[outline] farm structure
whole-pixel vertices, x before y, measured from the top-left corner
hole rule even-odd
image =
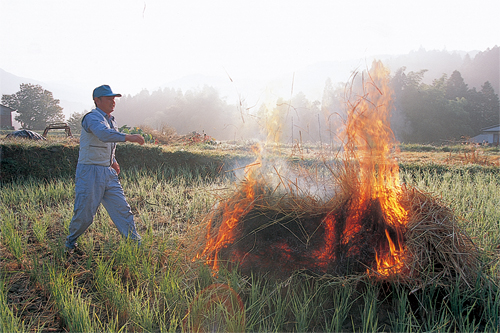
[[[66,136],[70,137],[72,136],[70,126],[66,123],[63,122],[59,123],[49,124],[45,129],[42,135],[44,136],[42,137],[47,137],[49,130],[54,129],[64,129],[66,134]]]
[[[476,143],[489,145],[498,146],[500,142],[500,124],[492,126],[490,126],[482,129],[480,134],[470,139],[471,142]]]
[[[0,128],[3,129],[13,129],[12,121],[12,117],[11,113],[15,110],[7,106],[1,105],[0,103]]]

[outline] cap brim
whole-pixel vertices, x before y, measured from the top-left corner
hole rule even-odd
[[[120,94],[106,94],[104,95],[98,96],[95,98],[102,97],[122,97],[122,95]]]

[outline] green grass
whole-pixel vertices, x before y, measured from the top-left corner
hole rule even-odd
[[[49,275],[48,282],[48,290],[54,299],[55,305],[59,312],[64,324],[69,331],[80,332],[86,332],[95,331],[97,326],[93,321],[93,312],[91,309],[90,301],[85,298],[87,297],[82,296],[82,290],[75,288],[73,278],[55,267],[49,267],[48,270]]]
[[[460,153],[465,151],[469,151],[472,149],[479,149],[479,147],[474,145],[465,144],[445,145],[431,145],[404,143],[398,145],[400,151],[417,152],[449,152]],[[498,146],[480,146],[480,149],[486,152],[494,152],[498,153],[500,150]]]
[[[0,281],[0,332],[26,332],[27,328],[24,323],[24,321],[21,321],[19,317],[16,316],[8,304],[7,295],[8,290],[5,290],[5,283],[2,278]]]
[[[494,261],[500,238],[500,174],[491,172],[402,172],[401,179],[406,183],[437,196],[463,218],[461,226],[484,252],[484,262],[489,263],[482,273],[485,280],[469,290],[431,285],[413,293],[397,283],[383,284],[366,278],[310,276],[300,272],[283,281],[266,276],[242,276],[235,270],[221,270],[217,275],[200,262],[193,262],[186,247],[190,230],[196,228],[215,202],[232,188],[232,183],[224,179],[208,177],[206,173],[179,172],[167,168],[149,171],[131,168],[120,174],[125,192],[136,218],[139,231],[143,237],[143,245],[139,247],[120,237],[105,210],[100,208],[93,224],[78,241],[84,254],[67,257],[64,253],[64,240],[73,209],[74,183],[70,176],[48,181],[28,179],[3,184],[1,192],[0,279],[0,331],[120,331],[124,332],[141,331],[191,331],[200,321],[215,331],[332,331],[336,332],[409,331],[498,331],[500,314],[499,265]],[[240,311],[234,298],[227,302],[228,288],[213,288],[217,300],[206,308],[200,296],[214,285],[228,285],[241,300],[244,312]]]
[[[463,217],[463,222],[462,226],[473,239],[476,244],[487,251],[494,251],[500,244],[500,208],[499,210],[500,198],[499,192],[500,184],[500,173],[479,172],[475,173],[463,172],[448,172],[442,173],[425,171],[420,173],[413,173],[403,172],[400,179],[405,183],[438,196],[444,203],[455,211],[459,216]]]

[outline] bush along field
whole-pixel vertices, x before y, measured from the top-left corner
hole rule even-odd
[[[123,145],[117,153],[122,168],[121,181],[144,241],[140,246],[121,238],[104,209],[100,206],[93,224],[79,240],[79,251],[69,255],[64,252],[64,242],[73,211],[74,189],[73,175],[78,150],[72,146],[41,144],[2,144],[2,171],[0,247],[0,332],[60,331],[86,332],[103,331],[175,331],[218,331],[371,332],[444,331],[491,332],[500,330],[500,268],[498,261],[500,246],[500,173],[497,166],[401,163],[401,181],[439,199],[461,217],[460,228],[466,231],[480,251],[482,264],[476,283],[465,289],[460,286],[434,284],[433,280],[418,290],[409,290],[397,281],[380,281],[369,276],[344,275],[340,276],[320,275],[297,271],[284,279],[260,274],[242,274],[238,267],[221,266],[216,273],[201,260],[193,259],[189,246],[200,240],[193,236],[205,229],[204,218],[220,200],[235,191],[234,172],[225,172],[236,165],[248,163],[248,157],[199,151],[164,151],[159,147]]]
[[[117,146],[116,157],[123,169],[137,169],[153,171],[162,169],[173,176],[177,174],[196,174],[200,173],[206,176],[213,177],[238,165],[244,165],[254,159],[243,151],[236,154],[230,154],[224,151],[215,151],[208,149],[203,145],[188,150],[185,146],[169,148],[164,146],[152,145],[139,146],[134,144],[125,143]],[[77,141],[51,141],[35,142],[24,140],[6,141],[0,143],[0,180],[4,183],[22,179],[40,179],[49,181],[56,178],[65,177],[74,177],[78,160],[79,146]]]

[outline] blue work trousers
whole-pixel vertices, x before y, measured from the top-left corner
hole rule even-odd
[[[94,165],[78,164],[76,169],[74,214],[69,226],[69,234],[66,240],[66,248],[74,248],[77,238],[85,232],[92,223],[100,203],[102,203],[118,230],[123,236],[140,242],[141,238],[136,230],[134,219],[131,209],[125,198],[124,193],[116,172],[113,168],[109,167]]]

